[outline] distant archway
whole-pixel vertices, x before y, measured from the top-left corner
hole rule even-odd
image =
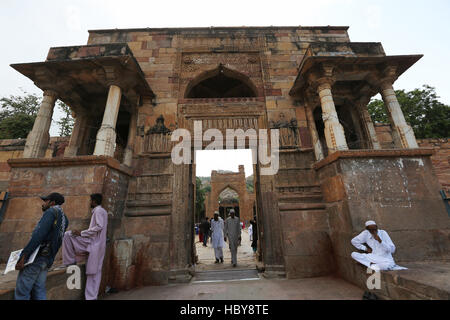
[[[203,73],[193,80],[188,86],[185,93],[185,98],[195,99],[198,98],[222,98],[245,97],[257,97],[257,92],[256,88],[248,77],[243,74],[227,68],[220,64],[217,68]]]

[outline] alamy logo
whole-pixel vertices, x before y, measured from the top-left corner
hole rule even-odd
[[[378,289],[378,290],[381,289],[381,273],[372,269],[369,267],[367,270],[367,274],[369,274],[372,276],[369,276],[366,282],[367,287],[369,290]]]
[[[70,265],[67,269],[66,274],[71,274],[68,278],[66,282],[67,288],[70,290],[77,289],[81,289],[81,271],[78,265]]]
[[[279,129],[270,129],[270,155],[268,154],[269,148],[268,133],[266,129],[259,129],[258,133],[255,129],[249,129],[245,131],[241,129],[226,129],[226,141],[225,145],[227,150],[234,150],[235,148],[242,149],[246,148],[246,138],[249,142],[249,147],[252,151],[252,158],[253,164],[257,164],[258,160],[261,167],[260,175],[274,175],[278,172],[279,166]],[[177,165],[182,164],[192,164],[191,153],[191,146],[192,137],[190,131],[186,129],[176,129],[171,136],[171,142],[180,142],[173,147],[171,155],[173,163]],[[202,125],[202,121],[194,121],[194,150],[202,150],[204,140],[211,143],[203,150],[223,150],[224,143],[222,131],[216,129],[208,129],[203,134]]]

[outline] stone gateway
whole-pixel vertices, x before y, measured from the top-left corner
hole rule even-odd
[[[194,141],[194,121],[201,121],[203,132],[213,127],[225,135],[227,129],[279,129],[279,171],[274,175],[261,175],[262,165],[254,165],[255,210],[257,217],[261,255],[265,275],[298,278],[335,274],[360,285],[363,272],[351,257],[351,239],[363,230],[365,221],[375,219],[380,227],[387,230],[397,248],[395,259],[400,263],[419,261],[444,261],[450,258],[450,224],[430,158],[432,149],[418,147],[412,128],[406,122],[394,92],[394,82],[420,59],[421,55],[387,55],[380,43],[350,42],[346,27],[233,27],[90,30],[87,45],[51,48],[44,62],[13,64],[13,68],[33,81],[43,92],[43,100],[32,130],[27,137],[22,158],[10,159],[9,197],[7,209],[0,227],[0,258],[4,263],[11,250],[22,247],[41,213],[38,196],[54,190],[66,196],[65,210],[73,227],[86,228],[89,221],[89,197],[93,193],[103,193],[103,205],[109,214],[107,244],[101,288],[129,289],[137,286],[189,281],[193,273],[195,169],[195,164],[174,164],[171,159],[172,131],[186,128]],[[63,157],[45,158],[54,106],[57,98],[69,105],[75,116],[74,128]],[[382,95],[390,121],[393,140],[391,149],[382,148],[367,108],[370,99],[378,93]],[[241,211],[251,217],[253,203]],[[221,185],[212,192],[221,192]]]

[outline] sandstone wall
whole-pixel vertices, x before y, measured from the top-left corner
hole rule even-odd
[[[435,152],[431,159],[433,165],[433,169],[443,190],[450,196],[450,143],[448,138],[430,138],[426,139],[416,139],[420,148],[433,148]],[[389,149],[394,148],[392,136],[392,131],[390,125],[382,124],[376,124],[375,127],[378,138],[383,149]]]
[[[349,244],[352,238],[364,230],[364,223],[368,220],[375,220],[380,228],[387,231],[397,248],[394,258],[401,266],[401,262],[427,261],[431,260],[442,261],[448,260],[450,256],[450,248],[448,240],[450,235],[450,224],[444,204],[438,192],[439,185],[434,175],[430,157],[421,155],[419,151],[400,150],[396,151],[357,152],[354,157],[341,158],[324,165],[320,163],[318,171],[323,189],[329,215],[330,236],[334,254],[340,275],[355,283],[355,263],[351,258],[351,252],[356,250]],[[372,157],[374,153],[378,153],[378,157]]]
[[[25,143],[25,139],[2,139],[0,142],[0,190],[7,190],[10,173],[11,169],[6,160],[12,159],[21,158],[23,153]],[[60,157],[63,155],[65,147],[68,143],[69,137],[51,137],[49,145],[45,154],[45,158]]]

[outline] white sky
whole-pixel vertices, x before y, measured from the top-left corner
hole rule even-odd
[[[448,84],[450,43],[449,38],[450,0],[394,0],[291,0],[184,0],[180,1],[168,0],[148,1],[126,0],[62,0],[58,1],[42,0],[0,0],[0,30],[2,40],[0,54],[0,96],[8,96],[12,94],[22,94],[21,89],[40,94],[41,90],[34,86],[32,82],[8,66],[13,63],[45,61],[49,47],[79,45],[87,43],[88,29],[175,27],[246,26],[321,26],[325,25],[350,26],[349,32],[351,40],[357,42],[382,42],[387,55],[420,54],[426,55],[396,82],[395,88],[410,90],[426,84],[436,87],[437,93],[444,103],[450,104],[450,88]],[[55,123],[61,115],[55,112],[51,135],[57,135]]]
[[[201,176],[203,177],[210,176],[212,170],[227,170],[235,172],[238,172],[238,165],[244,165],[245,175],[247,177],[253,174],[252,153],[248,148],[247,150],[208,150],[196,151],[196,176]]]

